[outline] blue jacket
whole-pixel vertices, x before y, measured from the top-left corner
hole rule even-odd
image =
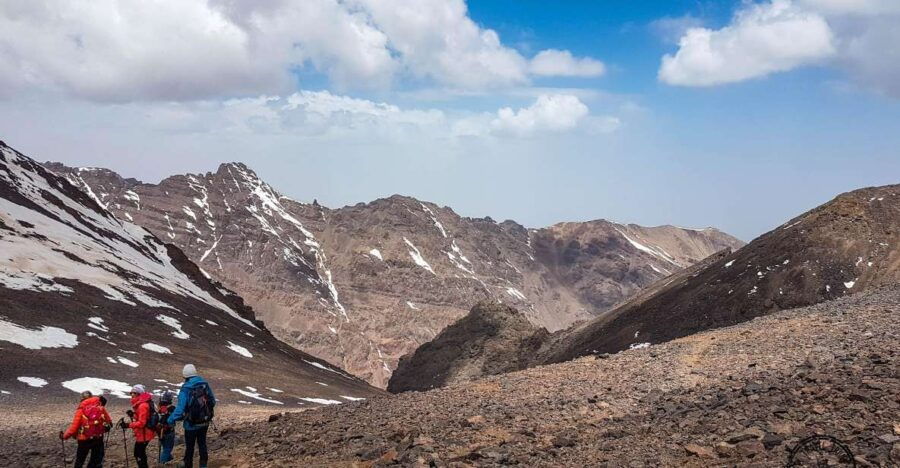
[[[213,404],[216,400],[211,388],[207,382],[201,376],[196,376],[186,379],[179,392],[177,405],[174,411],[168,418],[167,424],[173,426],[178,420],[184,420],[183,424],[185,430],[187,431],[200,429],[206,425],[197,427],[184,419],[185,415],[186,407],[190,398],[191,390],[200,384],[207,384],[210,399]]]

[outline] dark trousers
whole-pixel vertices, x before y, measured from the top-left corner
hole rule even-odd
[[[148,468],[147,447],[150,442],[135,442],[133,452],[136,463],[139,468]]]
[[[184,430],[185,445],[184,464],[185,468],[193,468],[193,457],[195,444],[199,447],[199,461],[201,467],[206,467],[208,460],[208,454],[206,441],[208,426],[193,430]]]
[[[159,457],[159,462],[164,463],[173,460],[172,451],[174,447],[175,439],[175,431],[172,429],[168,429],[168,431],[163,433],[160,437],[160,445],[161,449]]]
[[[77,468],[82,468],[86,459],[88,458],[89,453],[90,457],[88,461],[87,468],[101,468],[104,456],[104,448],[103,437],[82,441],[78,441],[77,444],[76,457],[74,467]]]

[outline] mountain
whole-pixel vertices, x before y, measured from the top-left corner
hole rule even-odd
[[[517,307],[533,324],[555,331],[593,317],[663,277],[724,248],[741,246],[741,241],[712,228],[697,230],[667,226],[651,228],[600,221],[561,224],[543,229],[527,229],[515,222],[461,217],[448,208],[401,195],[331,210],[314,201],[304,204],[281,195],[244,164],[225,163],[212,173],[171,176],[157,184],[146,184],[99,168],[70,168],[48,162],[49,167],[92,196],[120,218],[133,221],[179,247],[211,276],[242,296],[277,337],[294,346],[337,365],[379,387],[385,387],[400,357],[430,340],[481,300],[499,301]]]
[[[165,243],[143,228],[122,221],[98,204],[95,198],[0,141],[0,370],[0,399],[20,403],[39,397],[43,400],[71,400],[74,392],[85,390],[106,391],[125,399],[131,384],[142,383],[153,390],[178,389],[183,364],[194,362],[219,390],[217,396],[225,403],[264,403],[297,407],[348,401],[381,393],[362,381],[307,354],[287,346],[271,335],[241,298],[208,277],[176,246]]]
[[[641,348],[706,330],[735,324],[777,311],[810,305],[900,282],[900,185],[857,190],[840,195],[833,200],[791,220],[734,252],[724,251],[657,282],[629,300],[591,320],[552,334],[544,333],[537,326],[528,331],[516,326],[516,335],[533,336],[524,355],[497,354],[489,355],[468,354],[440,363],[448,372],[437,378],[427,350],[440,346],[450,340],[458,347],[468,346],[451,336],[437,336],[433,343],[402,359],[397,378],[388,387],[393,391],[418,390],[492,374],[489,370],[478,372],[471,370],[481,362],[492,362],[492,369],[517,369],[570,360],[580,356],[616,352],[631,348]],[[486,337],[476,334],[470,339],[482,343],[478,349],[488,351],[510,345],[505,332],[497,331]],[[462,322],[478,321],[477,312]],[[467,369],[465,373],[456,375],[454,369]],[[483,340],[496,341],[488,347]]]

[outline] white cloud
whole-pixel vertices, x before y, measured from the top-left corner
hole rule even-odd
[[[664,55],[659,73],[660,80],[668,84],[690,86],[708,86],[741,81],[795,68],[799,66],[820,62],[832,56],[835,52],[834,38],[828,24],[822,16],[797,8],[788,0],[774,0],[770,3],[751,5],[738,12],[730,25],[718,30],[703,28],[689,28],[679,42],[679,49],[675,55]]]
[[[531,106],[517,110],[508,107],[500,109],[497,113],[497,117],[490,122],[491,129],[500,134],[508,134],[522,136],[530,135],[539,132],[558,132],[568,130],[577,126],[589,113],[589,108],[576,97],[571,95],[541,95]]]
[[[659,80],[673,85],[706,86],[742,81],[811,64],[823,64],[840,69],[862,86],[893,96],[900,96],[900,50],[896,46],[900,41],[900,0],[772,0],[764,3],[749,4],[737,13],[730,24],[720,29],[690,28],[681,37],[677,53],[663,57],[659,73]]]
[[[530,70],[532,74],[542,76],[563,76],[586,77],[596,77],[605,74],[605,65],[601,62],[597,60],[589,58],[576,58],[568,51],[562,50],[548,49],[537,54],[531,61],[530,66]]]
[[[0,3],[0,89],[9,95],[26,88],[55,89],[76,97],[102,101],[163,100],[185,100],[287,93],[297,88],[293,70],[311,68],[326,75],[337,88],[388,88],[399,81],[466,89],[475,89],[527,85],[532,74],[557,74],[566,76],[596,74],[603,64],[593,59],[575,58],[565,51],[544,51],[533,62],[502,43],[496,32],[473,23],[463,0],[262,0],[39,0],[9,0]]]

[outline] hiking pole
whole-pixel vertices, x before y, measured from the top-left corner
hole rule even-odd
[[[62,451],[62,457],[63,467],[67,466],[66,458],[65,441],[61,436],[60,439]],[[62,434],[62,432],[59,433]]]
[[[127,444],[126,431],[124,427],[121,426],[124,425],[124,417],[119,421],[122,432],[123,438],[123,446],[125,458],[125,462],[126,468],[129,466],[128,459],[128,453]]]

